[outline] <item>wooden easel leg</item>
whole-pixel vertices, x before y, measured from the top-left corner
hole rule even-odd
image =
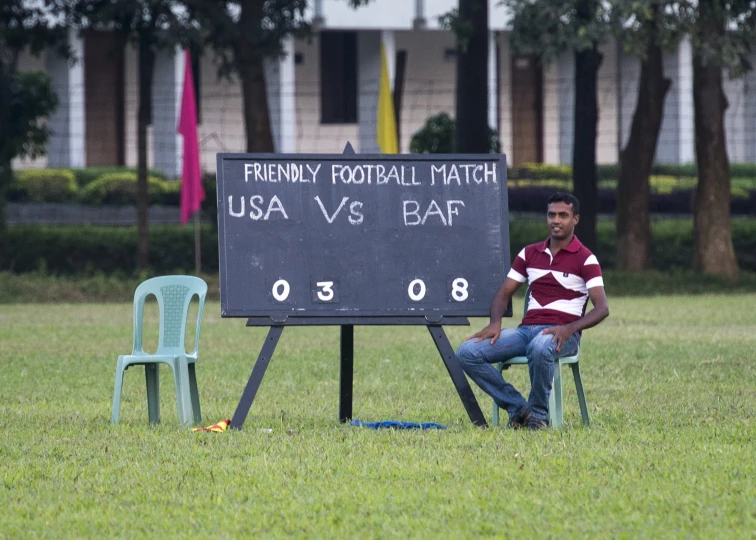
[[[340,366],[340,389],[339,412],[339,422],[345,423],[351,420],[352,416],[353,371],[354,351],[354,325],[341,325],[340,350],[341,355]]]
[[[476,398],[456,357],[456,355],[441,325],[428,325],[428,329],[444,362],[448,372],[472,423],[477,426],[483,427],[487,427],[487,423],[480,408]]]
[[[284,327],[282,326],[271,326],[256,363],[254,367],[232,419],[230,427],[236,429],[241,429],[243,425],[261,382],[282,332]]]

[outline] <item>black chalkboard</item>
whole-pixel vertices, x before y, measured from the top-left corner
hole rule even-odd
[[[503,154],[460,155],[274,154],[240,154],[222,153],[217,155],[217,179],[221,312],[224,317],[268,316],[279,322],[288,317],[339,317],[424,316],[436,319],[440,316],[488,316],[493,296],[510,268],[506,161]]]

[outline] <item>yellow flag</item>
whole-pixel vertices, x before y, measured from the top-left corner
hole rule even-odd
[[[382,154],[394,154],[398,153],[398,146],[395,114],[387,63],[386,53],[383,44],[381,44],[381,66],[378,107],[377,116],[377,142]]]

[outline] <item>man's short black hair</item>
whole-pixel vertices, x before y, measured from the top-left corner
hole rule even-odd
[[[550,196],[546,205],[557,202],[562,202],[573,205],[572,206],[574,216],[580,214],[579,202],[577,198],[573,195],[569,193],[558,192]]]

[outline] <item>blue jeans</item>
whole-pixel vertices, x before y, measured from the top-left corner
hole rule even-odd
[[[472,339],[461,344],[457,351],[457,357],[465,373],[502,408],[506,410],[510,418],[526,405],[530,405],[532,417],[547,420],[549,396],[552,388],[554,372],[554,362],[559,358],[573,355],[577,352],[580,340],[580,333],[575,333],[564,342],[560,351],[556,352],[556,341],[552,342],[553,334],[542,334],[543,330],[554,325],[533,325],[503,329],[497,341],[491,346],[490,338],[477,343]],[[526,356],[528,361],[531,389],[528,401],[511,384],[506,382],[499,370],[492,365],[517,356]]]

